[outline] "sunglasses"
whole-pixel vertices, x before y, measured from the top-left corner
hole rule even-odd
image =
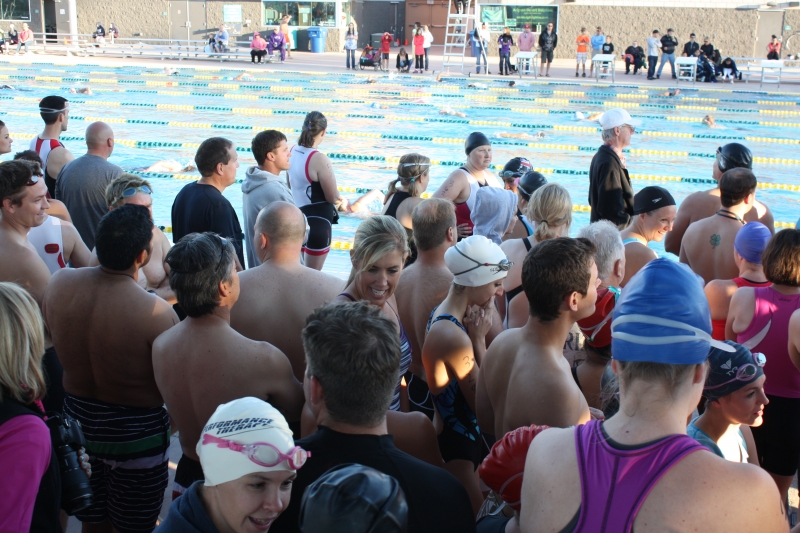
[[[472,271],[481,267],[490,267],[492,273],[508,272],[514,263],[510,261],[506,258],[495,264],[487,263],[481,263],[463,253],[456,245],[455,250],[464,257],[477,264],[476,266],[458,273],[454,273],[454,276],[456,276]]]
[[[34,173],[26,184],[26,186],[33,186],[37,184],[43,177],[43,173],[36,173],[35,175]]]
[[[203,445],[214,444],[219,448],[226,448],[232,451],[243,453],[254,463],[267,468],[276,466],[282,462],[287,461],[292,470],[296,470],[300,469],[311,455],[311,453],[304,450],[298,446],[293,447],[288,453],[283,453],[270,443],[261,442],[252,444],[241,444],[230,440],[224,439],[208,434],[204,434],[202,443]]]
[[[735,381],[742,381],[749,382],[757,374],[758,368],[764,367],[766,363],[766,356],[762,353],[757,352],[752,354],[753,358],[753,363],[749,363],[741,366],[735,369],[735,376],[731,379],[723,383],[708,387],[705,387],[706,390],[713,390],[729,384]],[[729,373],[733,371],[732,369]]]

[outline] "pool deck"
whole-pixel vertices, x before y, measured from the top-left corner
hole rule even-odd
[[[332,53],[316,54],[297,52],[283,64],[253,65],[247,61],[171,60],[128,58],[65,56],[63,52],[43,53],[35,53],[19,56],[0,55],[0,64],[25,65],[44,63],[62,66],[79,65],[94,65],[112,67],[122,66],[161,69],[166,68],[195,68],[205,70],[223,70],[238,73],[244,71],[308,72],[313,73],[349,73],[344,67],[345,53]],[[722,83],[712,84],[698,83],[693,88],[711,90],[765,91],[773,93],[800,94],[800,83],[796,80],[781,83],[780,89],[771,83],[760,90],[758,82],[728,84]],[[540,77],[539,82],[575,83],[591,86],[609,86],[609,81],[595,82],[593,78],[575,78],[573,60],[558,59],[553,62],[550,78]],[[649,88],[692,87],[689,83],[677,84],[665,74],[664,79],[649,81],[644,73],[636,76],[624,74],[624,63],[617,64],[617,86],[639,86],[645,89]],[[170,450],[170,479],[161,514],[162,521],[167,514],[171,501],[172,482],[177,463],[181,455],[180,446],[177,436],[173,435]],[[429,74],[417,75],[410,74],[397,77],[396,81],[406,78],[410,80],[434,76],[442,62],[440,53],[430,55],[431,70]],[[473,75],[470,80],[520,80],[519,76]],[[797,478],[788,497],[794,512],[798,506]],[[71,516],[65,533],[79,533],[81,529],[79,521]],[[358,75],[382,76],[386,74],[370,70],[356,71]],[[489,69],[496,72],[498,58],[490,58]],[[465,66],[474,69],[472,58],[466,58]],[[533,81],[533,76],[523,76],[524,81]],[[391,66],[397,50],[393,49]],[[441,45],[433,49],[441,52]],[[461,73],[450,73],[454,76],[461,76]]]
[[[315,54],[307,52],[294,52],[291,60],[287,59],[285,63],[254,65],[245,60],[220,61],[216,60],[167,59],[106,57],[102,56],[66,56],[63,51],[37,51],[19,56],[6,54],[0,55],[0,63],[21,64],[49,63],[59,65],[96,65],[112,67],[127,66],[138,66],[146,68],[195,68],[208,70],[217,69],[236,71],[283,71],[325,73],[348,73],[344,66],[346,61],[344,52]],[[760,89],[758,81],[727,83],[698,83],[694,85],[686,82],[677,83],[665,72],[661,80],[647,80],[645,70],[636,76],[624,74],[624,63],[620,61],[617,65],[615,86],[634,85],[644,88],[668,88],[672,87],[717,90],[759,91],[795,94],[800,93],[800,78],[792,78],[782,82],[780,88],[773,84],[766,84]],[[539,83],[557,82],[596,86],[610,86],[610,81],[602,80],[598,83],[592,78],[575,78],[574,61],[570,59],[556,59],[551,66],[551,78],[539,77]],[[434,53],[429,56],[430,72],[422,75],[408,74],[397,78],[407,77],[411,79],[432,76],[439,72],[442,63],[441,46],[433,46]],[[519,75],[503,76],[496,75],[499,58],[489,58],[489,68],[493,75],[477,75],[473,73],[470,79],[520,81]],[[356,70],[357,74],[378,76],[387,74],[372,69]],[[468,56],[465,60],[465,69],[474,70],[474,59]],[[394,70],[394,59],[398,49],[392,49],[390,65]],[[464,76],[459,72],[451,70],[451,76]],[[532,81],[534,76],[523,76],[523,81]]]

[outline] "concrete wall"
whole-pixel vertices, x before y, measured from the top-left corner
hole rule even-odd
[[[120,37],[128,38],[139,32],[142,37],[153,38],[169,38],[169,18],[162,13],[169,11],[167,0],[78,0],[77,4],[78,14],[78,32],[82,34],[90,34],[94,32],[98,21],[103,22],[105,29],[109,27],[110,22],[114,22],[120,31]]]

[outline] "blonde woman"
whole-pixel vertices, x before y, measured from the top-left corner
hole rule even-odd
[[[503,282],[505,294],[505,308],[504,325],[505,329],[525,326],[528,318],[528,301],[522,287],[522,264],[528,252],[540,242],[550,239],[568,236],[572,220],[572,202],[567,189],[557,183],[549,183],[539,188],[531,195],[526,214],[527,218],[535,224],[534,236],[505,241],[500,246],[510,261],[514,263]]]
[[[44,421],[41,401],[46,391],[42,362],[44,351],[44,325],[37,303],[29,293],[14,283],[0,282],[0,450],[0,471],[4,472],[0,503],[0,531],[61,530],[59,515],[61,485],[57,462],[51,443],[50,432]],[[89,473],[88,458],[81,448],[79,459],[84,469]]]
[[[384,203],[384,207],[381,214],[397,219],[405,229],[407,234],[410,252],[405,267],[412,263],[416,258],[417,252],[413,240],[412,211],[422,200],[422,194],[426,191],[429,181],[430,158],[420,154],[412,153],[401,157],[397,169],[397,178],[388,183],[388,191]]]
[[[336,301],[359,301],[364,300],[380,308],[384,316],[397,325],[401,348],[400,370],[390,410],[400,410],[400,380],[407,372],[411,362],[411,346],[399,317],[394,293],[406,259],[409,253],[406,230],[396,219],[382,214],[365,220],[358,226],[350,253],[352,269],[344,291],[337,297]]]

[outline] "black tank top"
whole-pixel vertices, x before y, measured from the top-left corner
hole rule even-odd
[[[406,199],[410,198],[411,194],[407,192],[401,191],[396,191],[393,195],[388,207],[384,214],[393,218],[397,219],[397,210],[402,202]]]
[[[505,293],[506,299],[507,313],[508,311],[508,306],[513,298],[515,297],[523,291],[522,285],[519,286]],[[532,245],[528,237],[524,237],[522,241],[526,248],[528,252],[532,249]]]

